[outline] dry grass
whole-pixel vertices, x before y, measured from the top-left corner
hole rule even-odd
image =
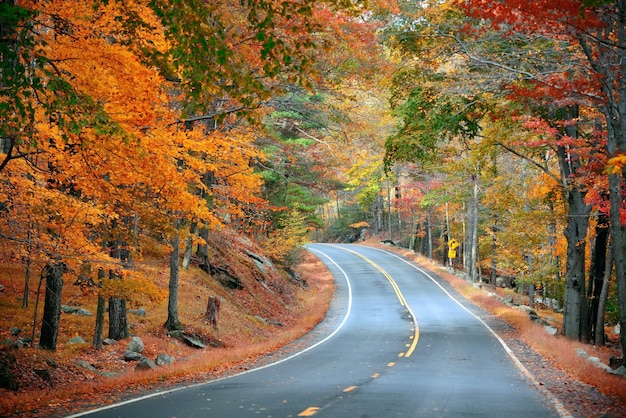
[[[487,294],[485,290],[477,288],[449,272],[446,268],[408,250],[384,245],[373,239],[364,244],[397,252],[415,261],[436,273],[450,284],[461,294],[484,309],[505,320],[513,326],[524,340],[535,350],[550,360],[558,367],[577,379],[595,387],[603,393],[616,397],[626,404],[626,380],[622,377],[610,374],[588,362],[584,360],[576,353],[576,349],[583,349],[588,355],[598,357],[607,365],[611,356],[621,356],[621,352],[617,348],[605,347],[598,347],[569,340],[561,335],[551,336],[544,330],[543,326],[530,320],[527,314],[504,304],[496,298]],[[489,287],[489,291],[501,297],[511,295],[515,303],[522,304],[528,300],[510,289],[493,288]],[[561,330],[562,314],[547,309],[535,308],[539,316],[543,318],[550,317],[557,328]],[[618,336],[612,335],[608,328],[606,332],[612,341],[617,341]]]
[[[0,352],[0,359],[15,355],[20,388],[16,393],[0,389],[0,416],[41,416],[62,415],[82,405],[107,404],[121,395],[186,382],[197,382],[245,369],[256,359],[267,354],[307,333],[323,318],[332,298],[334,283],[331,275],[313,255],[306,253],[297,271],[308,286],[303,286],[278,273],[260,278],[257,271],[240,267],[237,273],[244,284],[244,290],[228,290],[206,273],[194,268],[181,272],[179,294],[179,318],[188,331],[199,335],[216,346],[205,350],[194,349],[167,335],[163,327],[167,316],[167,300],[138,299],[127,308],[145,307],[147,316],[129,314],[131,333],[141,337],[145,346],[143,356],[154,359],[160,352],[175,356],[174,364],[146,372],[134,372],[134,363],[122,360],[127,341],[120,341],[117,345],[105,346],[99,351],[92,348],[90,343],[94,325],[94,318],[62,314],[57,351],[49,352],[33,348],[12,349],[5,346]],[[6,286],[5,293],[0,295],[0,341],[11,338],[10,327],[22,328],[21,337],[31,335],[35,294],[31,294],[31,303],[28,309],[21,308],[21,284],[14,281],[19,269],[13,265],[12,278],[0,273],[0,283]],[[66,283],[63,293],[64,304],[81,307],[96,313],[96,295],[83,293],[77,286]],[[142,272],[161,289],[167,289],[168,267],[164,260],[141,266]],[[220,296],[221,305],[218,329],[213,329],[204,318],[208,296]],[[88,371],[75,365],[77,360],[87,361],[101,372],[118,372],[119,377],[103,377],[100,373]],[[245,259],[233,252],[219,256],[225,263],[245,265]],[[33,373],[33,368],[50,369],[50,380],[44,380]],[[89,343],[72,345],[66,342],[78,334]]]

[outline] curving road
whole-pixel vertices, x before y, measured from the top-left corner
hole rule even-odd
[[[405,259],[386,251],[354,245],[313,244],[307,247],[328,266],[336,279],[337,289],[330,316],[318,329],[331,329],[307,349],[270,365],[234,376],[187,388],[164,392],[74,416],[151,418],[166,417],[296,417],[300,416],[335,417],[561,417],[570,416],[558,402],[543,393],[490,329],[450,296],[425,272]]]

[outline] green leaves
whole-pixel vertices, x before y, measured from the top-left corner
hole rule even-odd
[[[431,161],[435,159],[439,153],[438,147],[443,141],[455,138],[472,138],[479,134],[480,127],[479,123],[483,115],[481,99],[442,93],[434,87],[420,84],[413,88],[404,102],[398,104],[394,110],[401,122],[395,135],[389,137],[385,145],[386,150],[385,165],[387,169],[394,161],[415,162],[422,160]]]

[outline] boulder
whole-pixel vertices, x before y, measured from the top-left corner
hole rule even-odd
[[[78,315],[83,316],[92,316],[92,313],[88,310],[81,308],[73,307],[65,305],[62,305],[62,311],[65,313]]]
[[[174,357],[171,356],[167,354],[162,353],[158,355],[157,356],[155,361],[156,365],[161,366],[172,364],[174,361]]]
[[[85,340],[81,337],[79,336],[78,336],[71,338],[68,342],[68,344],[86,344]]]
[[[201,341],[197,338],[191,336],[187,334],[182,334],[181,336],[181,340],[190,346],[196,348],[204,349],[208,347]]]
[[[138,309],[132,309],[128,310],[128,314],[129,313],[140,316],[146,316],[146,310],[142,307]]]
[[[78,360],[76,363],[77,366],[84,369],[88,370],[92,372],[98,372],[96,368],[85,360]]]
[[[134,352],[138,353],[142,353],[144,349],[144,344],[140,337],[134,336],[129,343],[126,349],[126,351]]]
[[[556,335],[558,332],[558,328],[557,328],[553,326],[546,325],[545,327],[544,325],[544,330],[550,335]]]
[[[142,357],[138,362],[136,366],[135,365],[135,370],[139,371],[142,370],[153,370],[157,368],[157,365],[151,360],[145,357]]]
[[[132,351],[126,351],[124,354],[124,360],[129,361],[138,361],[142,359],[143,357],[140,353]]]

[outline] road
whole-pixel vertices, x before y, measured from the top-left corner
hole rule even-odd
[[[167,417],[291,417],[306,416],[325,417],[562,417],[568,415],[561,405],[542,391],[508,353],[506,347],[486,325],[445,292],[427,272],[398,256],[386,251],[354,245],[313,244],[307,247],[327,265],[335,277],[337,289],[328,321],[319,325],[329,330],[309,347],[273,364],[234,376],[183,389],[160,393],[75,416],[152,418]]]

